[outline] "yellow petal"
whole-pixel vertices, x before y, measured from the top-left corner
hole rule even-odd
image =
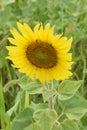
[[[29,31],[28,33],[25,27],[23,27],[25,26],[20,23],[18,21],[17,24],[19,30],[25,38],[29,40],[30,42],[31,38],[31,33]]]
[[[39,31],[41,24],[40,22],[39,24],[37,24],[34,28],[34,32],[37,33]]]

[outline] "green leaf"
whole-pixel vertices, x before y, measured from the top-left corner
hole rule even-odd
[[[87,125],[85,128],[84,126],[79,129],[81,130],[87,130]]]
[[[17,84],[18,83],[20,79],[14,79],[16,80],[12,80],[5,84],[3,88],[3,91],[6,92],[7,92],[9,88],[15,84]]]
[[[11,126],[11,130],[24,130],[24,127],[25,129],[28,125],[29,127],[29,123],[30,125],[33,121],[33,117],[32,119],[33,115],[33,110],[29,108],[27,108],[17,116],[13,121]]]
[[[60,104],[59,105],[63,110],[67,117],[69,117],[69,119],[73,119],[78,120],[87,112],[87,100],[86,100],[82,97],[78,95],[74,95],[73,97],[67,100],[61,101],[60,99],[58,103]]]
[[[29,92],[29,94],[41,94],[43,90],[42,84],[37,80],[33,80],[33,81],[28,78],[30,77],[25,76],[21,79],[23,80],[19,80],[21,81],[18,83],[22,89]]]
[[[44,109],[48,108],[48,105],[44,103],[40,103],[36,104],[32,102],[30,106],[34,111],[38,110],[39,109]]]
[[[79,130],[78,126],[74,121],[70,120],[66,120],[62,123],[61,124],[64,130]]]
[[[44,109],[40,109],[40,110],[35,111],[33,117],[35,120],[37,124],[38,122],[41,128],[41,130],[51,130],[55,121],[57,120],[57,114],[54,110],[48,109],[42,110]]]
[[[8,25],[10,26],[10,22],[12,22],[10,20],[13,16],[12,11],[10,6],[7,6],[3,9],[5,10],[0,10],[0,24],[1,24],[3,25],[1,26],[2,28],[5,27],[7,29]],[[8,15],[9,14],[11,15]],[[2,24],[2,23],[3,23],[4,24]],[[3,33],[4,35],[4,32]],[[6,31],[7,31],[7,30],[6,30]]]
[[[19,102],[20,101],[16,102],[14,106],[7,111],[7,113],[10,117],[14,111],[18,108]]]
[[[58,88],[59,84],[58,80],[52,80],[51,85],[52,83],[53,88],[59,89]]]
[[[66,120],[65,120],[61,123],[59,125],[55,124],[52,129],[53,130],[79,130],[78,125],[73,121],[68,119]]]
[[[78,125],[73,121],[68,119],[66,120],[62,123],[61,124],[62,130],[79,130]],[[59,129],[58,128],[58,130],[59,130]]]
[[[39,124],[34,123],[30,125],[23,130],[42,130],[39,125]]]
[[[77,91],[82,84],[83,82],[83,80],[75,81],[65,80],[59,85],[58,92],[58,98],[61,100],[67,100],[73,96]]]
[[[51,96],[52,96],[56,94],[57,94],[56,88],[55,90],[54,88],[52,89],[48,90],[50,89],[45,89],[42,94],[43,95],[43,99],[45,103]]]
[[[17,112],[19,106],[20,100],[20,92],[18,92],[16,97],[14,106],[12,106],[7,112],[7,114],[10,118],[12,115],[12,114]]]
[[[81,117],[81,121],[82,125],[87,127],[87,115],[86,113],[83,117],[82,119]]]
[[[53,130],[63,130],[62,126],[59,125],[59,126],[55,124],[52,129]]]

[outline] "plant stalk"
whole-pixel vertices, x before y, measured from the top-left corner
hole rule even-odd
[[[49,107],[50,109],[54,109],[54,101],[53,96],[51,96],[48,101]],[[49,84],[48,87],[49,90],[53,89],[53,80],[52,83]]]
[[[27,90],[25,93],[25,108],[29,107],[29,92]]]

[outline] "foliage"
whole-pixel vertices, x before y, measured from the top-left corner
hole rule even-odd
[[[0,109],[1,127],[5,130],[63,130],[87,130],[87,64],[86,66],[87,60],[87,43],[86,45],[87,37],[87,0],[75,0],[71,1],[63,0],[1,0],[0,3],[0,61]],[[44,24],[50,22],[53,26],[55,23],[56,29],[55,33],[62,33],[69,37],[73,36],[73,42],[71,50],[73,54],[74,65],[72,69],[73,75],[71,79],[60,82],[53,80],[51,84],[51,88],[49,90],[49,84],[46,83],[42,85],[37,78],[34,82],[23,74],[19,74],[17,70],[11,67],[11,62],[5,59],[8,53],[5,47],[7,45],[9,45],[7,38],[11,35],[9,30],[13,27],[16,27],[16,21],[20,21],[21,23],[26,22],[33,28],[35,24],[41,21]]]

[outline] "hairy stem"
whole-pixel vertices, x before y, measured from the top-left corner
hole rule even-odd
[[[29,92],[27,90],[25,93],[25,108],[29,107]]]
[[[54,103],[53,96],[51,96],[48,101],[49,107],[50,109],[54,109]],[[49,90],[53,89],[53,82],[49,84],[48,87]]]

